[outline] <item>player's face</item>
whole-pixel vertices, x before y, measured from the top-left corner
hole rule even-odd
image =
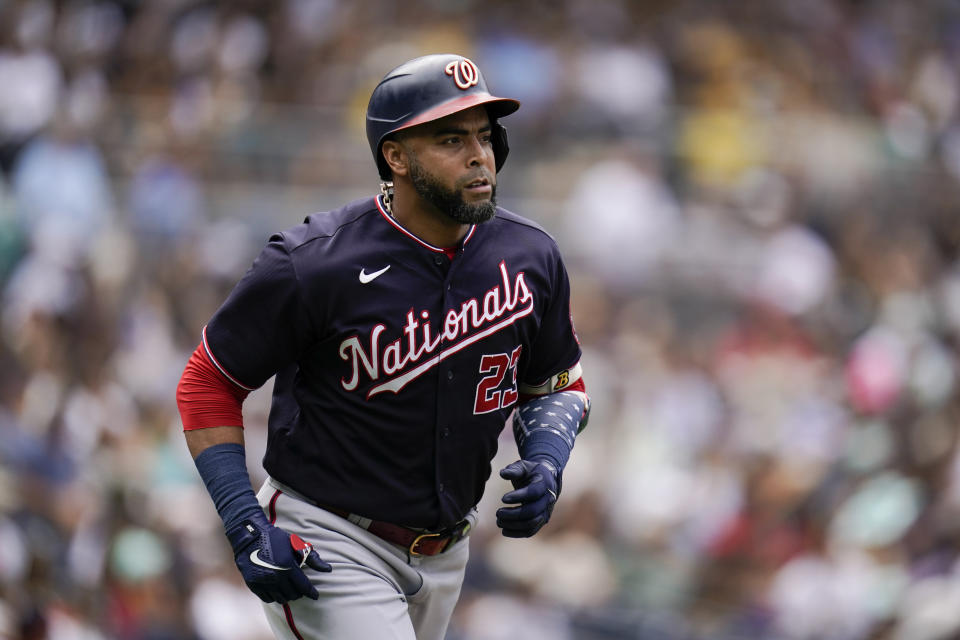
[[[483,107],[476,107],[421,126],[406,139],[411,182],[420,197],[457,222],[465,224],[481,223],[492,218],[495,212],[496,175],[489,117]]]

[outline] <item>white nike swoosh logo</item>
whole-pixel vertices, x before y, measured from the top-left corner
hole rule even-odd
[[[289,567],[283,567],[274,565],[259,558],[259,553],[260,549],[256,549],[250,553],[250,560],[255,564],[262,567],[275,570],[279,570],[284,571],[289,570]]]
[[[366,284],[372,281],[384,273],[392,266],[388,264],[387,266],[379,270],[369,274],[365,273],[365,269],[362,268],[359,275],[359,279],[362,284]]]

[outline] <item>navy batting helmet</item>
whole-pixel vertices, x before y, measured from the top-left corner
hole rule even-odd
[[[478,105],[485,105],[491,121],[491,132],[496,168],[500,170],[509,151],[505,128],[497,122],[498,118],[514,112],[519,108],[519,101],[494,96],[489,93],[483,77],[476,65],[467,58],[453,54],[434,54],[413,59],[391,70],[373,90],[366,113],[366,128],[368,141],[382,179],[391,180],[391,172],[381,152],[382,144],[389,135],[403,129],[435,120]]]

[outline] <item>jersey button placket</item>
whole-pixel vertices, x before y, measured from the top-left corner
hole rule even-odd
[[[453,457],[449,449],[453,443],[451,439],[452,431],[450,420],[454,414],[455,396],[449,391],[459,378],[451,362],[445,362],[438,368],[437,421],[435,436],[437,438],[436,479],[435,489],[445,512],[452,507],[452,497],[457,491],[456,482],[453,486],[449,493],[446,480],[448,479],[445,461]],[[455,306],[452,300],[452,283],[461,264],[460,258],[450,261],[446,255],[436,254],[432,259],[441,272],[445,271],[441,292],[443,300],[443,309],[449,309]],[[440,341],[444,348],[457,341],[443,336]]]

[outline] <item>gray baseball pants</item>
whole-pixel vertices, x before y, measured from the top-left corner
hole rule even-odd
[[[258,493],[258,500],[272,522],[285,531],[296,534],[315,547],[321,558],[333,567],[332,573],[321,573],[308,568],[303,569],[321,595],[317,601],[304,597],[283,605],[272,603],[263,605],[273,633],[279,640],[442,640],[459,596],[468,557],[468,537],[435,556],[410,556],[403,547],[387,542],[348,520],[318,507],[272,478],[268,478]],[[475,523],[475,509],[467,517]]]

